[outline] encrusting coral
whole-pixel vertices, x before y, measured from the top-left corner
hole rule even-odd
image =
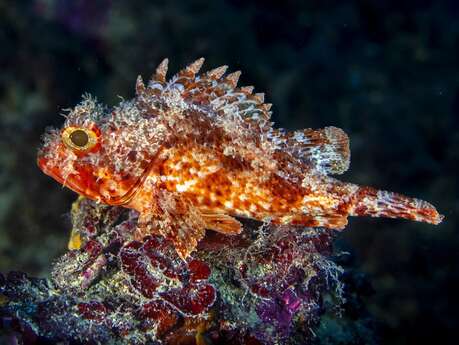
[[[92,343],[167,344],[302,344],[313,337],[312,329],[317,325],[323,312],[322,297],[328,291],[340,299],[341,285],[338,278],[342,270],[327,258],[331,251],[331,237],[325,230],[307,229],[301,232],[289,226],[272,228],[269,224],[244,223],[244,233],[230,237],[210,232],[199,245],[199,250],[184,260],[177,255],[173,243],[157,235],[148,236],[143,242],[133,239],[138,213],[124,208],[101,205],[81,197],[72,208],[73,230],[69,246],[74,248],[54,263],[51,281],[30,278],[18,273],[11,273],[0,282],[1,305],[0,315],[11,318],[11,330],[19,339]]]

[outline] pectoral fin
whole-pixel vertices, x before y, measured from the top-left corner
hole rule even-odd
[[[141,234],[144,236],[150,233],[157,233],[172,241],[178,254],[182,259],[186,259],[190,253],[194,251],[199,241],[204,237],[205,233],[206,224],[198,209],[193,206],[189,201],[178,193],[174,193],[164,190],[154,195],[151,206],[142,210],[139,219],[139,226]]]

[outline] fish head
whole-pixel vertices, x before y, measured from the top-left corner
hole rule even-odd
[[[61,129],[48,129],[43,138],[43,143],[38,153],[37,163],[42,171],[70,189],[83,196],[110,205],[120,205],[126,203],[147,172],[151,159],[149,150],[143,150],[145,138],[135,132],[131,125],[135,122],[135,104],[124,104],[111,111],[99,104],[91,97],[85,96],[80,104],[68,112],[65,123]]]

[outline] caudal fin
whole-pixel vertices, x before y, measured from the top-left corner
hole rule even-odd
[[[422,200],[407,197],[400,194],[379,190],[369,187],[360,187],[354,196],[354,205],[350,211],[350,215],[357,216],[385,217],[392,218],[401,218],[434,224],[438,224],[443,220],[444,216],[438,213],[434,206],[427,202]]]

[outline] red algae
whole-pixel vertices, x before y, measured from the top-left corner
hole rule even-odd
[[[213,286],[204,282],[210,276],[210,269],[205,263],[199,260],[193,260],[187,263],[178,258],[175,252],[171,252],[163,238],[159,237],[152,237],[145,240],[144,244],[137,241],[130,242],[122,248],[119,255],[124,272],[131,278],[131,285],[147,298],[167,301],[177,310],[184,315],[188,314],[197,315],[209,309],[215,300],[215,290]]]
[[[104,304],[99,302],[91,302],[87,303],[79,303],[77,306],[79,314],[85,319],[90,320],[94,320],[100,322],[104,320],[108,311]]]

